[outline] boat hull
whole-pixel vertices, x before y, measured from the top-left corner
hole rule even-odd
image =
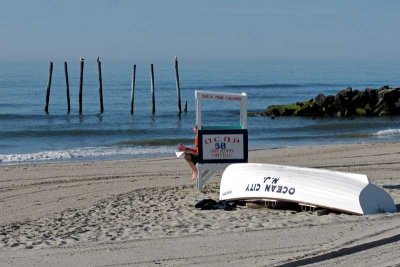
[[[227,167],[222,176],[220,188],[220,200],[235,200],[239,199],[246,200],[257,199],[282,201],[299,203],[299,204],[331,209],[349,213],[363,215],[397,211],[394,201],[388,193],[381,188],[375,185],[370,183],[366,175],[360,174],[342,172],[320,169],[304,168],[289,166],[249,163],[233,164]]]

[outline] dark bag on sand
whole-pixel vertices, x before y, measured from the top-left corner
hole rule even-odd
[[[204,199],[200,201],[196,204],[195,203],[195,208],[199,208],[203,210],[208,209],[206,210],[215,209],[212,207],[218,203],[215,200],[211,199]]]
[[[223,200],[218,202],[212,199],[204,199],[195,204],[195,208],[199,208],[202,210],[213,210],[220,209],[228,211],[235,210],[237,205],[236,201],[225,201]]]
[[[210,198],[205,199],[201,200],[200,201],[196,203],[197,204],[193,206],[197,209],[201,209],[203,206],[210,205],[210,203],[213,204],[217,204],[217,201],[214,200]]]
[[[222,209],[228,211],[235,210],[237,205],[238,204],[234,201],[219,201],[217,205],[218,205],[218,209]]]

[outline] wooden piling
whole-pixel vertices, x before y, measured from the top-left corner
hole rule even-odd
[[[47,114],[48,112],[49,104],[50,94],[52,78],[53,66],[53,62],[50,62],[49,73],[47,88],[46,96],[45,111]]]
[[[136,71],[136,64],[134,64],[133,67],[132,75],[131,88],[131,114],[133,114],[134,110],[134,95],[135,87]]]
[[[70,99],[69,84],[69,80],[68,71],[67,62],[64,62],[65,77],[66,81],[66,93],[67,99],[68,111],[68,115],[70,112]]]
[[[83,76],[84,64],[84,60],[81,60],[80,63],[80,75],[79,92],[79,114],[82,114],[82,106],[83,90]]]
[[[176,82],[176,87],[178,103],[178,111],[180,115],[182,111],[181,108],[181,99],[180,90],[179,75],[178,64],[178,60],[176,56],[175,58],[175,66]]]
[[[100,105],[100,113],[102,114],[104,111],[103,98],[103,94],[102,79],[101,62],[98,58],[97,62],[98,64],[98,73],[99,85],[99,89]]]
[[[186,114],[187,110],[187,101],[185,101],[185,106],[184,111]]]
[[[154,84],[154,68],[152,63],[151,66],[151,89],[152,105],[152,113],[155,113],[155,101]]]

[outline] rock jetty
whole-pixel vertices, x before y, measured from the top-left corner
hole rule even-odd
[[[326,96],[322,93],[318,94],[315,98],[301,102],[284,105],[275,105],[269,106],[264,112],[250,112],[249,116],[298,116],[321,117],[346,117],[369,116],[391,116],[400,115],[400,88],[391,88],[388,86],[384,86],[378,89],[373,89],[367,88],[363,91],[355,90],[349,87],[338,92],[335,96],[331,95]]]

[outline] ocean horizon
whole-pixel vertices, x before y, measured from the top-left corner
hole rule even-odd
[[[102,72],[104,103],[104,112],[100,115],[97,62],[85,61],[83,89],[83,113],[78,113],[79,72],[79,61],[68,63],[71,104],[71,112],[67,114],[67,105],[64,62],[54,62],[53,74],[48,114],[44,111],[49,68],[49,62],[18,62],[0,63],[0,164],[120,159],[173,156],[177,143],[193,144],[192,128],[195,123],[194,90],[205,90],[221,92],[248,93],[248,111],[260,111],[273,104],[288,104],[313,98],[318,94],[333,95],[347,87],[360,90],[367,88],[379,88],[385,85],[400,87],[400,63],[394,62],[230,62],[191,62],[179,61],[179,74],[181,91],[182,111],[186,101],[189,109],[178,115],[174,62],[154,63],[156,113],[152,114],[150,88],[150,63],[136,64],[135,107],[134,113],[130,114],[130,103],[132,68],[133,62],[102,62]],[[273,120],[265,117],[248,117],[249,150],[304,145],[322,145],[344,143],[379,142],[400,141],[400,117],[338,118],[322,118],[280,117]],[[205,125],[228,125],[239,120],[239,107],[231,103],[210,103],[203,105],[203,120]]]

